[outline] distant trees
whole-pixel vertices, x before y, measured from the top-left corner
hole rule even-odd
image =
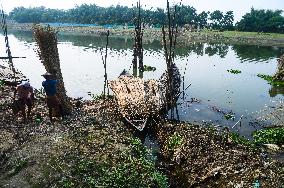
[[[233,11],[227,11],[223,17],[222,22],[222,24],[221,24],[224,29],[227,30],[233,30],[234,28],[234,16]]]
[[[211,23],[210,24],[211,28],[221,30],[233,30],[234,26],[234,18],[233,11],[229,11],[225,13],[222,12],[218,10],[214,10],[210,15],[210,19]]]
[[[284,17],[281,15],[283,11],[281,10],[275,10],[277,11],[270,10],[266,10],[260,9],[262,10],[255,10],[253,7],[250,12],[250,13],[245,14],[240,21],[236,23],[237,28],[241,31],[245,31],[266,32],[273,32],[284,33]]]
[[[201,12],[201,13],[197,15],[197,23],[200,28],[205,28],[208,24],[208,22],[209,12],[206,12],[205,11]]]
[[[118,5],[105,8],[104,7],[100,7],[94,4],[83,4],[72,9],[68,10],[48,9],[44,7],[29,8],[19,7],[13,9],[9,16],[9,18],[21,23],[48,23],[57,22],[74,23],[97,24],[110,24],[125,25],[123,24],[133,25],[134,19],[133,21],[134,8]],[[197,27],[204,28],[210,28],[218,30],[231,30],[235,29],[234,24],[234,16],[233,11],[221,12],[220,10],[216,10],[210,13],[205,11],[198,14],[195,8],[191,6],[179,5],[177,8],[177,17],[176,23],[180,26],[187,24]],[[252,8],[250,13],[245,14],[240,21],[236,25],[238,30],[245,31],[268,32],[275,32],[284,33],[284,17],[281,15],[283,10],[278,10],[274,11],[270,10],[256,10]],[[157,26],[161,26],[165,24],[167,19],[164,9],[158,8],[156,9],[141,10],[141,16],[144,20],[143,21],[148,24]]]
[[[125,6],[118,5],[105,8],[104,7],[100,7],[94,4],[83,4],[67,11],[55,9],[48,9],[44,7],[29,8],[19,7],[13,9],[9,16],[16,21],[20,23],[42,23],[63,22],[67,23],[104,24],[112,24],[123,25],[126,23],[129,25],[133,25],[133,21],[134,8],[130,8]],[[186,24],[197,26],[201,28],[207,27],[208,25],[209,12],[202,11],[199,15],[195,8],[190,6],[181,5],[177,7],[177,16],[176,21],[179,26],[182,26]],[[152,25],[161,26],[166,23],[167,18],[164,9],[158,8],[153,10],[152,9],[148,10],[142,9],[141,14],[145,22]]]
[[[220,29],[222,24],[223,14],[221,11],[217,10],[213,11],[210,15],[210,19],[211,23],[210,24],[213,29]]]

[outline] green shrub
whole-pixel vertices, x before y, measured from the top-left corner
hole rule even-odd
[[[178,134],[176,132],[171,136],[169,137],[166,144],[168,144],[165,146],[169,149],[167,150],[173,150],[181,146],[183,142],[183,138]]]
[[[259,74],[257,76],[267,81],[268,81],[269,84],[275,86],[284,86],[284,82],[282,81],[275,80],[272,76],[269,75]]]
[[[265,129],[253,132],[253,136],[255,143],[260,144],[284,144],[284,128],[268,128],[270,129]]]
[[[238,133],[232,132],[228,134],[230,135],[229,136],[233,141],[234,143],[243,145],[253,147],[255,146],[253,142],[244,137],[239,135]]]

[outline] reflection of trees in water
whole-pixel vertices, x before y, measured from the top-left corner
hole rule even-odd
[[[7,34],[13,34],[19,41],[24,42],[30,43],[35,42],[34,38],[33,37],[33,33],[30,31],[11,31]]]
[[[226,56],[229,51],[229,45],[225,44],[209,44],[205,49],[205,54],[207,54],[209,56],[218,55],[222,58],[225,58]]]
[[[202,56],[204,55],[204,45],[203,43],[199,43],[195,42],[196,43],[188,43],[187,46],[184,46],[180,47],[182,46],[176,47],[176,48],[175,52],[177,56],[182,57],[186,57],[190,55],[192,53]]]
[[[284,53],[284,48],[274,47],[253,46],[247,45],[232,45],[232,50],[234,50],[238,58],[242,61],[267,61],[272,58],[280,57],[281,54]],[[208,44],[193,42],[194,43],[189,43],[185,46],[177,46],[175,52],[177,57],[187,57],[192,54],[195,54],[201,56],[205,54],[209,56],[217,55],[223,58],[226,56],[230,49],[231,45],[223,44]],[[65,34],[59,34],[58,42],[71,42],[75,46],[81,46],[87,48],[91,48],[97,50],[105,47],[106,36],[83,35],[69,34],[63,33]],[[132,38],[122,37],[110,37],[110,43],[109,45],[112,50],[117,51],[133,49],[134,40]],[[158,40],[148,40],[143,43],[144,50],[152,53],[158,53],[163,52],[161,42]],[[12,31],[11,33],[19,40],[25,42],[34,42],[32,32],[28,31]]]
[[[243,62],[248,61],[267,61],[273,58],[279,57],[284,51],[284,48],[268,46],[258,46],[240,45],[233,45],[232,48],[236,53],[237,57]]]

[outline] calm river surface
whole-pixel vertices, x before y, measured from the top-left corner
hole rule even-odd
[[[238,45],[212,44],[193,43],[185,47],[177,48],[175,61],[184,79],[184,87],[191,85],[181,97],[179,101],[179,111],[180,119],[186,121],[218,124],[232,127],[239,119],[243,114],[242,126],[237,125],[234,129],[238,130],[243,135],[248,135],[258,127],[253,126],[256,118],[260,116],[259,111],[271,106],[275,106],[280,101],[284,99],[284,88],[274,88],[265,81],[257,76],[258,73],[264,74],[273,75],[277,68],[277,58],[284,52],[284,48]],[[68,95],[72,97],[80,97],[89,98],[88,92],[99,94],[103,91],[104,73],[100,49],[105,46],[105,37],[101,37],[60,34],[58,45],[61,63],[61,67]],[[45,72],[43,65],[41,64],[36,52],[37,49],[31,32],[17,32],[10,33],[9,38],[13,56],[26,56],[26,59],[14,59],[16,68],[28,77],[35,88],[41,88],[41,83],[43,79],[40,75]],[[132,71],[131,65],[133,40],[129,38],[110,38],[110,48],[107,60],[107,70],[109,79],[116,79],[124,69]],[[144,72],[144,79],[158,79],[162,74],[166,67],[163,50],[159,41],[153,40],[144,44],[144,64],[158,68],[155,72]],[[235,120],[225,120],[224,113],[232,112],[235,116]],[[4,37],[0,35],[2,41],[0,55],[5,57]],[[231,69],[236,69],[242,71],[241,74],[234,74],[227,72]],[[0,65],[7,65],[6,61],[0,61]],[[192,98],[197,99],[197,102],[192,102]]]

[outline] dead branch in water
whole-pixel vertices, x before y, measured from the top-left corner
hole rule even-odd
[[[175,97],[173,93],[174,91],[174,83],[173,78],[174,80],[173,69],[173,65],[175,53],[174,54],[175,50],[177,36],[177,32],[176,15],[177,10],[176,6],[175,6],[173,14],[171,14],[170,5],[169,6],[169,1],[167,0],[167,8],[168,28],[168,33],[166,33],[165,25],[162,26],[163,42],[164,51],[166,60],[167,68],[167,81],[166,90],[167,96],[166,94],[167,102],[167,112],[169,107],[171,110],[171,118],[174,118],[174,115]],[[178,112],[176,109],[176,114],[178,118]]]
[[[138,13],[137,17],[135,12],[133,13],[135,29],[134,36],[134,43],[133,58],[133,62],[132,60],[133,66],[133,75],[136,76],[137,76],[137,60],[139,60],[139,68],[138,66],[139,72],[139,77],[142,78],[143,76],[144,67],[143,62],[143,30],[142,28],[144,27],[142,22],[141,13],[141,5],[140,0],[138,0],[136,8],[138,9]]]
[[[108,50],[109,40],[109,29],[107,32],[107,36],[106,41],[107,39],[105,50],[105,55],[103,56],[102,48],[101,50],[102,60],[104,67],[104,79],[105,77],[104,82],[104,89],[103,94],[104,100],[106,97],[106,88],[108,88],[108,92],[107,95],[109,95],[108,79],[107,74],[107,67],[106,63]]]

